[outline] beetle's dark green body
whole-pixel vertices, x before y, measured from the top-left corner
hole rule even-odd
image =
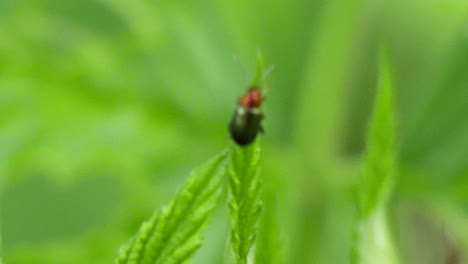
[[[240,98],[238,106],[234,114],[229,126],[231,137],[238,145],[243,146],[248,145],[254,141],[258,133],[263,131],[261,123],[264,117],[263,113],[261,111],[260,107],[262,100],[261,95],[257,87],[253,87],[249,89],[247,94]]]
[[[262,129],[261,122],[264,117],[260,109],[256,108],[247,109],[239,105],[234,114],[229,127],[230,133],[233,140],[238,144],[242,146],[248,145],[253,142],[259,132],[263,132],[263,127]]]

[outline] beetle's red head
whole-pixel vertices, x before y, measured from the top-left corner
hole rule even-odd
[[[260,107],[263,99],[262,96],[261,92],[258,87],[254,86],[249,89],[247,93],[242,96],[239,100],[239,104],[244,107],[247,108],[256,108]]]

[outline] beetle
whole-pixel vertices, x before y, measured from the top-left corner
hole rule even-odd
[[[231,137],[239,146],[246,146],[252,143],[255,139],[258,133],[263,133],[264,131],[261,123],[264,118],[264,116],[260,108],[264,98],[258,86],[251,86],[248,90],[238,101],[238,104],[231,121],[229,127]]]

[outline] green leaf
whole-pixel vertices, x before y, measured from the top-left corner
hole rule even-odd
[[[252,82],[254,86],[258,86],[262,87],[261,83],[264,69],[264,65],[262,56],[260,52],[258,52],[257,55],[257,57],[256,74]]]
[[[388,200],[395,176],[395,160],[394,125],[392,95],[392,81],[390,64],[386,55],[382,52],[380,59],[380,70],[379,85],[372,119],[370,125],[367,138],[367,147],[363,173],[361,195],[361,203],[363,214],[368,214],[377,207]]]
[[[218,199],[222,186],[221,181],[224,170],[222,164],[225,160],[228,152],[224,152],[194,170],[185,185],[176,195],[167,206],[158,211],[147,221],[143,223],[135,237],[131,238],[129,242],[125,244],[120,248],[118,257],[115,263],[124,264],[145,264],[162,263],[166,264],[173,263],[185,263],[190,260],[194,253],[202,244],[203,238],[202,234],[207,223],[207,219],[215,204]]]
[[[240,264],[245,264],[251,248],[256,238],[258,226],[258,221],[260,217],[262,207],[261,196],[261,190],[262,180],[259,169],[260,155],[260,150],[257,140],[252,144],[245,147],[234,145],[231,154],[231,160],[228,171],[229,175],[229,202],[231,229],[230,241],[231,245],[229,254],[234,254],[235,263]]]
[[[397,259],[392,243],[387,224],[386,213],[387,204],[395,179],[395,162],[394,123],[392,99],[392,77],[389,59],[383,51],[381,51],[379,85],[374,107],[374,111],[367,137],[367,151],[363,165],[362,182],[358,189],[359,193],[359,213],[353,240],[352,263],[373,263],[377,260],[381,263],[387,264],[396,263]]]
[[[265,87],[265,82],[266,78],[270,72],[274,69],[274,65],[271,65],[265,69],[264,60],[263,62],[263,57],[260,51],[258,51],[257,55],[256,72],[255,76],[252,82],[252,86],[256,86],[260,89],[264,89]]]

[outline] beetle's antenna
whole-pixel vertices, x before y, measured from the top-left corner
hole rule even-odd
[[[271,64],[273,65],[268,66],[268,67],[263,73],[260,79],[260,83],[264,83],[267,76],[274,70],[275,66],[276,65]]]
[[[274,69],[274,65],[271,65],[267,67],[269,68],[265,68],[264,65],[262,54],[259,49],[258,51],[257,49],[257,58],[256,73],[255,77],[252,82],[254,86],[257,86],[262,87],[264,83],[266,78],[269,74]]]
[[[268,67],[263,73],[260,79],[260,84],[264,84],[267,76],[274,70],[275,66],[275,65],[271,64],[273,65],[268,66]],[[265,100],[266,99],[269,89],[265,84],[262,90],[262,96]]]

